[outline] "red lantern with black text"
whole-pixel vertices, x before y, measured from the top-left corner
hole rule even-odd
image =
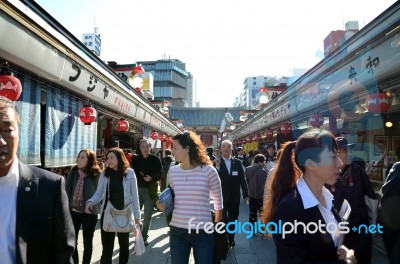
[[[156,140],[158,137],[158,133],[156,131],[152,131],[150,134],[150,138],[154,140]]]
[[[97,114],[96,110],[90,105],[88,104],[86,105],[80,109],[79,117],[82,122],[86,125],[91,125],[91,123],[95,122]]]
[[[290,124],[286,122],[287,123],[283,123],[281,127],[281,133],[285,135],[287,135],[291,133],[292,129]]]
[[[378,114],[382,114],[387,112],[389,110],[390,106],[390,97],[385,93],[377,93],[375,94],[371,94],[367,96],[366,101],[366,107],[370,113]]]
[[[10,100],[15,101],[20,97],[22,91],[22,87],[21,83],[18,78],[14,77],[10,72],[9,75],[0,75],[0,96],[6,97]]]
[[[129,122],[122,118],[123,119],[120,119],[117,123],[117,129],[121,132],[125,132],[129,130]]]
[[[273,130],[272,130],[268,128],[267,128],[265,132],[266,138],[272,138],[273,136]]]
[[[261,138],[259,134],[255,134],[253,138],[253,142],[254,141],[258,142]]]
[[[310,115],[310,117],[309,122],[312,127],[320,128],[323,124],[324,122],[324,118],[321,114],[317,113]]]

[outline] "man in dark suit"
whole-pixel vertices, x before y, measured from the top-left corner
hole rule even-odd
[[[215,159],[214,163],[219,175],[221,182],[222,191],[223,199],[223,207],[222,218],[226,223],[234,221],[238,219],[239,212],[240,198],[240,188],[242,188],[243,196],[247,203],[249,202],[249,197],[247,184],[245,179],[243,166],[241,160],[231,157],[232,149],[232,141],[226,140],[221,143],[221,150],[222,156],[216,159]],[[235,246],[234,234],[229,234],[229,242],[231,246]]]
[[[69,211],[68,200],[65,190],[64,178],[59,175],[31,166],[26,165],[19,161],[16,155],[19,142],[19,116],[11,101],[0,96],[0,218],[0,263],[71,263],[75,245],[75,235],[74,229]]]

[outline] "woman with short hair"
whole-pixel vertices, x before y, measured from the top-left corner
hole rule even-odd
[[[356,263],[354,251],[339,245],[340,236],[339,229],[340,219],[337,212],[333,210],[333,196],[324,186],[324,184],[334,184],[339,176],[342,163],[337,154],[338,148],[333,134],[327,131],[314,130],[301,135],[296,142],[288,142],[283,145],[281,156],[271,176],[270,191],[263,209],[263,223],[269,223],[267,230],[272,233],[276,247],[277,263],[344,263]],[[297,232],[290,232],[285,234],[274,228],[274,224],[279,225],[293,226],[296,222],[307,225],[311,223],[318,224],[329,224],[330,228],[325,228],[314,230],[304,229],[302,225],[297,225]]]

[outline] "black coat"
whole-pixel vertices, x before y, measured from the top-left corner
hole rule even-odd
[[[220,168],[218,171],[219,176],[221,181],[221,185],[224,204],[234,202],[240,202],[240,188],[242,188],[243,198],[249,197],[247,184],[245,180],[245,177],[243,168],[242,163],[239,159],[233,158],[231,160],[231,170],[229,173],[222,156],[221,161]]]
[[[325,233],[317,232],[313,234],[309,233],[304,234],[299,232],[296,234],[286,234],[285,239],[279,234],[274,234],[273,237],[276,247],[277,263],[287,264],[294,263],[346,263],[343,261],[339,261],[337,255],[337,251],[332,238],[328,232]],[[318,221],[325,222],[317,206],[305,209],[299,192],[296,186],[289,191],[279,203],[275,211],[273,218],[273,223],[278,223],[282,220],[282,224],[286,222],[294,223],[295,219],[299,222],[308,223],[313,222],[318,224]]]
[[[69,210],[68,198],[65,189],[65,182],[63,177],[42,169],[24,164],[19,161],[19,181],[17,198],[16,231],[16,263],[73,263],[72,257],[75,247],[75,232]]]
[[[350,233],[346,234],[344,240],[343,244],[350,249],[353,249],[358,263],[369,263],[372,255],[372,238],[371,234],[356,233],[351,228],[355,226],[357,227],[363,224],[368,226],[370,224],[369,220],[368,211],[364,196],[367,196],[372,199],[377,199],[378,197],[371,185],[369,178],[364,169],[357,164],[352,163],[351,165],[351,174],[353,182],[352,186],[349,185],[348,180],[345,186],[339,179],[335,185],[335,191],[332,191],[334,198],[333,204],[339,212],[345,198],[349,202],[351,209],[351,213],[348,220],[350,229]]]
[[[382,188],[383,196],[382,194],[381,205],[379,215],[379,221],[383,226],[383,237],[386,250],[390,263],[400,263],[400,216],[399,212],[400,204],[400,162],[396,162],[390,171]]]

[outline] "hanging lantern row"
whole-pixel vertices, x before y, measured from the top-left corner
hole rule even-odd
[[[319,113],[315,113],[310,116],[309,122],[312,127],[319,128],[323,125],[324,121],[324,117]]]
[[[88,103],[86,103],[80,110],[79,117],[82,122],[86,125],[92,125],[90,124],[96,121],[97,113],[95,109]]]
[[[22,87],[21,83],[18,78],[17,78],[12,75],[14,74],[9,71],[9,67],[7,62],[1,67],[0,72],[0,96],[6,97],[10,100],[15,101],[20,97],[22,91]]]
[[[129,129],[129,122],[123,118],[121,118],[117,123],[117,127],[119,131],[124,132],[128,131]]]

